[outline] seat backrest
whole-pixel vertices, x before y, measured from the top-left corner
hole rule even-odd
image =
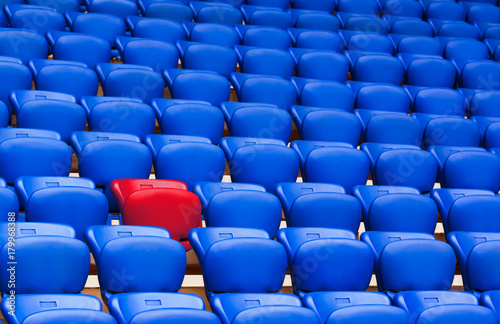
[[[406,83],[410,85],[434,87],[453,87],[456,76],[456,72],[455,68],[451,62],[439,58],[420,58],[422,59],[417,59],[411,62],[407,68],[407,78]],[[435,78],[430,78],[428,74],[434,71],[441,77]]]
[[[415,97],[413,110],[416,112],[422,113],[446,115],[453,115],[464,116],[465,114],[466,104],[464,96],[460,92],[450,89],[435,89],[429,88],[420,90]]]
[[[470,104],[470,111],[471,115],[476,116],[500,117],[500,113],[496,108],[497,103],[500,102],[500,92],[492,90],[491,91],[477,92],[472,98]]]
[[[356,106],[357,108],[399,112],[407,113],[410,102],[408,96],[402,88],[384,84],[376,85],[378,84],[369,84],[361,88],[356,95]]]
[[[459,80],[459,83],[462,88],[467,88],[480,90],[485,89],[490,90],[494,90],[498,89],[497,83],[500,78],[500,66],[498,63],[484,60],[480,60],[476,62],[474,61],[465,64],[461,72],[461,76]]]
[[[0,55],[19,58],[25,65],[29,59],[38,58],[47,58],[48,54],[48,44],[43,35],[31,30],[12,28],[0,28]],[[19,43],[20,38],[24,42]]]
[[[72,18],[72,22],[70,23],[70,27],[73,32],[82,33],[87,33],[99,36],[108,41],[112,45],[116,36],[124,36],[126,31],[126,26],[122,18],[108,14],[96,13],[89,13],[87,14],[74,14]],[[65,13],[67,20],[71,13]]]
[[[488,59],[488,50],[485,44],[477,40],[471,39],[462,39],[458,40],[452,40],[447,43],[444,50],[444,57],[447,59],[457,59],[461,58],[466,59]]]
[[[445,228],[448,232],[459,231],[482,232],[500,232],[500,222],[497,216],[500,210],[500,197],[483,195],[473,195],[456,199],[451,206],[447,215],[447,217],[443,218],[447,223]]]
[[[333,108],[340,109],[351,112],[354,106],[354,95],[352,91],[349,87],[342,83],[334,81],[306,79],[296,77],[292,77],[292,82],[296,87],[298,95],[298,104],[305,106],[308,106],[324,108]]]
[[[356,62],[354,67],[353,80],[357,81],[389,83],[394,84],[399,86],[403,80],[404,68],[403,64],[397,58],[379,55],[367,55],[359,58]]]
[[[242,45],[251,46],[263,47],[268,48],[277,48],[287,50],[291,45],[292,39],[288,32],[282,29],[276,27],[268,26],[270,27],[262,26],[236,25],[235,28],[238,32],[240,36]]]
[[[190,41],[231,47],[235,45],[239,44],[239,37],[237,31],[231,26],[224,25],[220,24],[206,23],[199,24],[186,21],[182,23],[188,32],[188,37]]]

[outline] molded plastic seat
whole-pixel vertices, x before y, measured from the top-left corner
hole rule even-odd
[[[410,85],[418,86],[437,87],[444,87],[451,88],[455,85],[456,71],[452,63],[447,60],[444,60],[440,58],[418,58],[410,62],[406,69],[406,75],[405,82]],[[435,77],[430,77],[431,74],[437,76]]]
[[[369,282],[373,271],[374,259],[373,253],[367,244],[356,240],[354,234],[347,230],[324,228],[291,228],[281,229],[278,233],[278,241],[285,247],[288,257],[288,263],[292,279],[292,283],[295,294],[302,297],[308,292],[329,291],[362,291],[368,288]],[[330,253],[322,254],[321,261],[317,261],[315,275],[304,276],[304,265],[313,257],[326,250]],[[341,267],[339,263],[343,259]]]
[[[325,0],[310,2],[312,1],[302,0],[293,0],[291,4],[293,8],[299,9],[316,10],[320,10],[330,12],[328,13],[333,14],[334,11],[336,6],[336,2],[332,0]]]
[[[43,6],[12,4],[5,4],[4,10],[10,23],[10,27],[24,29],[33,30],[43,35],[49,30],[57,30],[61,31],[65,30],[66,22],[63,15],[52,8]],[[39,22],[43,20],[43,24]]]
[[[153,99],[152,106],[154,110],[161,130],[163,134],[201,136],[209,138],[213,144],[217,144],[222,136],[224,129],[224,116],[220,109],[211,105],[207,102],[188,100],[164,99]],[[153,134],[152,130],[149,134]]]
[[[479,189],[485,189],[497,192],[500,188],[500,157],[481,148],[469,147],[445,146],[432,146],[428,149],[435,157],[438,162],[441,181],[441,187],[446,188]]]
[[[4,215],[1,219],[2,222],[17,221],[19,213],[19,201],[17,195],[11,189],[7,188],[7,184],[4,179],[0,178],[0,207],[1,205],[0,212]]]
[[[28,129],[16,128],[2,128],[0,131],[0,177],[4,178],[9,185],[13,185],[17,177],[24,176],[68,176],[70,172],[72,152],[70,147],[64,142],[60,140],[60,135],[52,131]],[[32,162],[37,160],[37,164]]]
[[[48,322],[60,324],[65,323],[85,324],[90,317],[93,323],[100,324],[117,324],[116,320],[109,314],[102,312],[102,306],[100,300],[94,296],[77,294],[73,295],[69,294],[28,294],[24,295],[15,295],[16,304],[14,313],[8,314],[12,309],[9,303],[9,298],[4,298],[1,303],[0,307],[8,324],[28,323],[35,324],[39,324]]]
[[[123,294],[116,294],[109,299],[108,306],[109,311],[117,320],[119,324],[162,323],[187,323],[191,324],[203,322],[209,324],[220,324],[219,318],[214,314],[204,310],[204,302],[199,296],[181,293],[125,293]]]
[[[228,183],[200,182],[195,185],[194,191],[201,200],[204,212],[204,217],[207,227],[233,227],[256,228],[265,230],[271,238],[276,237],[276,233],[280,226],[282,213],[281,206],[279,199],[271,193],[266,192],[264,187],[259,185],[239,183]]]
[[[199,100],[206,101],[215,106],[219,106],[222,101],[229,101],[230,95],[230,87],[231,85],[226,78],[214,72],[209,71],[177,69],[167,69],[162,72],[173,99]]]
[[[362,136],[364,142],[401,144],[409,144],[418,145],[421,143],[423,134],[423,128],[419,121],[409,116],[405,113],[390,112],[364,109],[356,109],[354,113],[360,119],[363,129]]]
[[[217,45],[229,47],[239,44],[240,40],[238,33],[234,27],[226,25],[221,24],[207,23],[193,23],[188,21],[184,21],[183,25],[187,35],[187,39],[193,42],[199,42],[201,43]]]
[[[173,43],[178,40],[185,40],[186,37],[184,29],[181,23],[171,20],[155,18],[128,16],[125,21],[130,29],[133,37],[140,37]]]
[[[272,139],[253,138],[243,137],[223,137],[220,144],[226,156],[230,171],[232,182],[253,183],[259,184],[265,187],[268,192],[274,192],[275,185],[280,182],[295,182],[298,174],[299,166],[299,159],[295,151],[288,147],[283,141]]]
[[[293,27],[293,22],[291,14],[283,9],[275,7],[262,6],[248,5],[243,5],[239,7],[244,17],[245,24],[251,25],[255,25],[272,26],[284,29],[288,28]]]
[[[12,107],[9,100],[9,97],[12,90],[22,90],[20,89],[30,90],[32,82],[32,75],[28,67],[22,64],[21,60],[9,57],[0,57],[0,71],[2,72],[0,75],[0,83],[3,87],[0,87],[0,100],[4,105],[0,104],[2,106],[1,125],[6,128],[11,118],[12,112]]]
[[[293,76],[295,68],[295,63],[292,55],[287,51],[276,49],[270,49],[251,47],[236,45],[234,49],[237,55],[240,69],[242,73],[279,76],[287,79]]]
[[[449,41],[446,45],[444,49],[444,58],[449,59],[488,59],[488,50],[485,44],[477,40],[463,38],[465,39],[458,39]]]
[[[187,251],[191,248],[187,239],[189,231],[193,228],[199,227],[201,222],[201,205],[199,199],[191,192],[187,191],[187,186],[180,181],[148,179],[117,179],[112,182],[110,186],[112,193],[118,204],[123,221],[123,225],[136,225],[162,227],[168,230],[172,238],[181,242]],[[189,209],[188,213],[184,212]]]
[[[433,155],[426,151],[421,150],[418,146],[412,145],[391,144],[363,143],[360,148],[369,156],[372,178],[375,185],[406,186],[415,188],[422,192],[430,191],[434,186],[438,169],[437,163]]]
[[[497,83],[500,78],[500,63],[484,60],[474,61],[465,64],[461,69],[458,81],[460,87],[473,89],[480,90],[495,90],[499,88]]]
[[[291,110],[291,114],[297,127],[301,140],[343,142],[355,146],[359,143],[361,134],[361,124],[354,114],[340,110],[334,109],[320,108],[301,106],[292,106]]]
[[[356,107],[363,109],[370,109],[384,111],[407,113],[410,103],[407,93],[400,87],[388,84],[380,84],[356,82],[351,81],[347,83],[353,90],[356,96]]]
[[[475,94],[472,98],[470,102],[470,107],[469,111],[472,116],[500,117],[500,110],[497,109],[497,103],[500,103],[500,92],[492,90],[489,91],[479,92]]]
[[[56,92],[33,90],[13,90],[10,95],[10,102],[14,108],[14,112],[17,118],[17,127],[24,128],[30,128],[50,130],[57,132],[61,135],[62,140],[69,143],[71,133],[74,131],[81,131],[85,130],[87,119],[84,108],[76,103],[76,99],[71,95]]]
[[[365,184],[368,178],[369,170],[369,163],[368,158],[363,151],[355,149],[352,145],[345,143],[306,141],[293,141],[291,146],[298,154],[300,158],[301,173],[305,182],[315,182],[336,184],[342,186],[349,195],[353,186]]]
[[[289,50],[295,60],[296,70],[296,75],[303,78],[320,79],[344,82],[347,80],[349,69],[348,61],[344,55],[333,51],[294,48],[290,48]]]
[[[471,24],[490,23],[500,23],[500,12],[499,8],[492,7],[488,5],[481,4],[477,4],[471,6],[467,12],[467,22]]]
[[[167,42],[149,39],[143,39],[135,37],[120,37],[115,38],[116,45],[121,55],[124,64],[132,64],[149,66],[156,72],[160,73],[167,68],[177,68],[179,59],[179,54],[175,45]]]
[[[154,98],[162,98],[164,93],[165,83],[161,75],[149,67],[137,65],[108,63],[101,63],[96,66],[96,70],[100,80],[103,90],[105,96],[130,97],[141,99],[143,102],[148,103]]]
[[[343,188],[336,185],[316,183],[279,183],[276,188],[276,195],[280,198],[284,211],[287,223],[287,227],[322,227],[344,229],[357,233],[358,231],[361,219],[361,207],[358,200],[349,195],[346,195]]]
[[[344,84],[336,81],[311,79],[292,77],[291,81],[295,85],[296,91],[298,94],[298,104],[304,106],[309,106],[321,108],[333,108],[351,112],[353,108],[355,97],[352,90]]]
[[[21,60],[23,64],[27,64],[28,60],[37,58],[44,59],[48,57],[48,46],[44,36],[34,31],[25,29],[7,28],[0,28],[0,55],[17,58]],[[22,43],[18,41],[22,39]]]
[[[71,137],[71,143],[76,155],[78,159],[78,168],[80,176],[92,179],[98,187],[104,188],[104,192],[108,198],[110,211],[118,211],[118,207],[115,200],[111,194],[109,185],[114,179],[129,178],[137,178],[148,179],[150,175],[152,162],[151,153],[147,146],[141,143],[140,138],[134,135],[104,132],[89,132],[74,132]]]
[[[296,102],[297,93],[292,83],[284,78],[272,76],[238,73],[232,73],[230,79],[240,102],[257,102],[276,105],[280,108],[287,110]]]
[[[432,55],[436,55],[441,56],[443,51],[442,46],[438,39],[436,38],[425,36],[408,36],[410,37],[405,37],[399,40],[396,47],[397,53],[408,53],[413,54]],[[394,38],[395,34],[390,36]]]
[[[136,3],[132,1],[126,0],[84,0],[88,12],[93,13],[98,13],[109,14],[117,16],[123,19],[128,16],[139,16],[139,11]]]
[[[346,49],[349,50],[361,51],[376,52],[382,52],[392,54],[394,50],[394,45],[390,38],[387,36],[376,33],[359,33],[351,36],[347,42]]]
[[[297,28],[306,29],[325,30],[338,31],[340,27],[340,23],[338,18],[325,11],[321,10],[293,9],[288,9],[294,21],[294,27]]]
[[[269,238],[268,234],[264,230],[243,228],[232,228],[219,227],[215,228],[203,228],[193,229],[189,234],[189,239],[198,258],[203,274],[208,299],[219,293],[272,293],[277,292],[281,289],[286,272],[286,252],[281,244]]]
[[[266,6],[271,7],[275,7],[280,8],[284,10],[287,10],[290,6],[290,1],[288,0],[270,0],[272,1],[264,0],[247,0],[246,2],[250,5]]]
[[[300,299],[292,295],[276,293],[277,294],[268,294],[257,293],[247,294],[240,293],[236,294],[223,294],[215,295],[211,300],[211,307],[216,314],[220,317],[223,324],[242,324],[257,321],[260,323],[291,323],[318,324],[322,323],[314,312],[308,309],[302,307]],[[255,301],[255,305],[250,302]]]
[[[154,133],[155,123],[155,115],[152,108],[148,105],[142,103],[139,99],[122,97],[109,97],[97,96],[95,97],[82,97],[80,101],[85,110],[88,117],[90,131],[118,133],[132,134],[144,139],[146,135]]]
[[[111,61],[111,45],[104,39],[95,35],[89,34],[72,33],[60,31],[49,31],[45,34],[54,54],[54,60],[61,60],[76,61],[86,64],[89,68],[94,68],[97,63],[103,63]],[[87,54],[92,51],[92,55]]]
[[[431,191],[431,196],[437,204],[445,232],[446,233],[457,231],[482,232],[498,232],[500,227],[500,222],[497,217],[500,206],[500,202],[499,197],[493,195],[492,191],[473,189],[435,189]]]
[[[268,48],[274,48],[286,50],[290,48],[292,41],[290,34],[286,31],[277,27],[267,26],[235,25],[234,27],[238,33],[241,40],[242,45],[259,47]]]
[[[473,25],[467,23],[463,21],[452,21],[433,19],[429,20],[435,31],[437,36],[445,37],[449,37],[460,38],[470,40],[480,40],[481,36],[477,28]]]
[[[37,90],[42,90],[66,93],[74,96],[77,100],[82,96],[90,96],[97,95],[99,81],[95,72],[84,64],[79,62],[58,60],[38,59],[33,59],[29,61],[28,65],[32,72],[35,84]]]
[[[403,79],[404,69],[403,64],[396,57],[381,55],[364,55],[356,59],[351,71],[353,80],[357,81],[370,82],[391,83],[400,86]]]
[[[303,48],[323,50],[329,50],[337,52],[342,52],[344,48],[344,44],[339,34],[335,32],[326,30],[315,30],[305,29],[289,28],[288,31],[292,39],[293,45],[298,48]]]
[[[208,138],[191,136],[173,135],[148,135],[145,141],[152,153],[153,157],[153,165],[157,179],[167,179],[178,180],[185,183],[190,191],[196,182],[205,181],[221,181],[224,174],[225,163],[224,154],[221,148],[212,144]]]
[[[238,59],[236,54],[232,48],[219,45],[196,43],[184,41],[177,41],[176,45],[179,50],[183,68],[187,69],[212,71],[222,75],[228,78],[231,73],[236,71]]]
[[[487,149],[493,149],[500,146],[498,139],[499,125],[500,118],[496,117],[489,117],[475,116],[470,118],[475,122],[477,127],[479,127],[481,134],[482,139],[481,141],[482,145]]]
[[[413,99],[413,111],[418,113],[442,115],[453,115],[464,116],[467,105],[463,94],[455,90],[441,88],[425,88],[417,92],[417,93]]]
[[[120,18],[113,15],[97,13],[92,13],[66,12],[65,17],[72,32],[81,33],[86,33],[98,36],[106,40],[113,46],[114,39],[118,36],[125,36],[126,28],[125,22]]]
[[[377,1],[371,0],[356,1],[348,0],[341,0],[338,2],[338,6],[337,10],[340,12],[344,12],[364,14],[377,14],[380,9],[379,3]]]
[[[178,1],[151,1],[139,0],[137,4],[143,15],[147,17],[158,18],[173,20],[180,22],[186,21],[191,22],[193,19],[194,14],[190,7]]]
[[[366,230],[371,231],[390,231],[434,233],[437,221],[438,211],[436,205],[432,199],[426,196],[420,194],[418,190],[414,188],[398,186],[357,186],[353,188],[353,195],[360,201],[363,208],[363,218]]]
[[[144,292],[175,292],[180,289],[186,268],[186,252],[180,243],[170,238],[168,231],[157,227],[139,226],[109,226],[93,226],[88,229],[85,236],[97,266],[101,294],[105,302],[112,296],[117,293]],[[124,270],[126,268],[126,283],[117,280],[117,273],[125,275]]]
[[[447,1],[437,1],[431,3],[428,7],[426,13],[427,19],[435,18],[436,19],[451,20],[464,21],[466,16],[466,10],[463,6],[458,3],[451,2]]]
[[[108,203],[104,194],[96,189],[94,184],[91,180],[82,178],[52,177],[20,177],[16,179],[15,185],[16,191],[24,207],[27,222],[42,222],[68,224],[74,228],[76,232],[76,238],[84,241],[84,234],[87,227],[94,225],[102,225],[106,224],[108,216]]]
[[[338,12],[337,15],[342,23],[345,30],[350,30],[366,32],[374,32],[386,35],[389,33],[389,28],[388,24],[384,19],[379,18],[375,15],[369,14],[356,14],[352,13]]]
[[[56,9],[58,12],[63,13],[69,11],[79,11],[81,7],[81,2],[78,0],[58,0],[54,1],[50,0],[29,0],[25,2],[30,5],[45,6],[50,7]],[[13,1],[10,3],[19,3],[24,4],[24,2],[17,1]]]
[[[425,146],[439,145],[452,146],[479,146],[481,138],[479,127],[473,120],[465,119],[460,116],[448,116],[416,113],[411,115],[420,121],[424,130],[424,142]],[[443,134],[447,134],[444,137]]]
[[[258,103],[247,103],[224,102],[219,106],[224,115],[230,136],[245,137],[253,137],[277,139],[288,143],[290,139],[292,131],[292,119],[287,111],[274,105]]]
[[[500,292],[498,291],[488,291],[483,293],[482,293],[480,297],[480,301],[481,305],[485,306],[493,310],[497,317],[497,321],[499,318],[498,307]]]
[[[406,17],[412,17],[421,18],[423,14],[423,10],[422,6],[418,3],[414,1],[408,0],[389,0],[384,3],[382,10],[383,14],[388,15],[392,15]]]
[[[200,1],[191,1],[189,4],[194,13],[194,18],[195,22],[204,23],[215,23],[229,25],[234,25],[243,23],[243,18],[242,14],[239,10],[228,4],[222,3],[215,3]]]

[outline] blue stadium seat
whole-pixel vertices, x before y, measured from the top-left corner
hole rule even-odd
[[[15,295],[15,312],[10,312],[11,307],[9,298],[4,298],[1,303],[0,307],[8,324],[28,323],[35,324],[47,323],[47,322],[60,324],[67,323],[84,324],[90,317],[93,323],[98,324],[117,324],[116,320],[109,314],[102,311],[102,306],[100,300],[96,297],[88,295],[78,294],[28,294],[24,295]]]
[[[189,4],[194,13],[194,21],[201,23],[215,23],[229,25],[234,25],[243,23],[243,18],[242,14],[239,10],[228,4],[217,2],[191,1]]]
[[[434,19],[429,19],[430,24],[433,26],[436,35],[440,37],[444,37],[461,38],[465,40],[480,40],[480,33],[476,27],[463,21],[453,21]],[[456,54],[460,53],[459,49]]]
[[[17,196],[14,191],[7,187],[7,183],[4,179],[0,178],[0,206],[1,206],[0,210],[3,216],[1,219],[2,222],[14,221],[18,221],[19,211],[19,201]]]
[[[500,101],[500,92],[492,90],[489,91],[479,92],[474,95],[470,101],[470,106],[469,111],[472,116],[499,117],[500,117],[500,110],[496,108]]]
[[[335,32],[326,30],[315,30],[305,29],[289,28],[288,31],[291,37],[294,47],[301,48],[315,49],[322,50],[329,50],[337,52],[342,52],[344,48],[344,44],[339,34]]]
[[[352,89],[356,96],[356,108],[365,109],[370,109],[384,111],[407,113],[410,105],[410,101],[406,92],[401,87],[389,84],[381,84],[349,81],[348,84]]]
[[[423,9],[420,3],[410,0],[388,0],[383,4],[382,11],[383,15],[389,15],[407,17],[411,17],[422,18],[423,13]]]
[[[128,16],[125,21],[133,37],[141,37],[151,39],[164,41],[173,43],[178,40],[185,40],[186,37],[184,29],[181,23],[171,20],[155,18]]]
[[[10,185],[14,185],[15,179],[21,176],[68,176],[71,168],[72,154],[71,148],[64,142],[60,140],[60,135],[52,131],[16,128],[0,128],[0,176]],[[37,163],[33,163],[36,159]]]
[[[207,227],[230,227],[255,228],[265,230],[271,238],[276,237],[276,233],[280,226],[282,213],[280,201],[275,195],[267,192],[263,186],[253,184],[235,183],[199,182],[194,186],[194,191],[201,200],[204,213],[204,217]]]
[[[500,188],[500,157],[481,148],[476,147],[440,146],[432,146],[428,149],[435,157],[439,166],[439,178],[441,182],[441,187],[446,188],[477,189],[485,189],[497,192]]]
[[[41,59],[33,59],[29,61],[28,65],[32,72],[35,85],[37,90],[55,91],[72,95],[78,100],[81,96],[92,96],[97,95],[99,81],[95,72],[82,63],[70,61]]]
[[[344,82],[347,80],[349,69],[348,61],[344,55],[333,51],[296,48],[290,48],[289,51],[294,59],[296,67],[296,75],[303,78],[320,79]]]
[[[465,63],[460,72],[458,79],[458,83],[459,87],[480,90],[495,90],[500,89],[498,85],[498,81],[500,78],[500,63],[487,60],[479,60],[477,61],[472,61]]]
[[[348,58],[350,61],[352,79],[355,81],[389,83],[399,86],[403,82],[404,67],[400,60],[387,54],[378,53],[360,52],[352,51],[348,53]]]
[[[155,124],[155,115],[153,110],[150,106],[143,103],[138,99],[122,97],[109,97],[98,96],[94,97],[82,97],[80,101],[88,117],[89,131],[101,132],[122,133],[135,135],[139,137],[143,140],[147,134],[154,134]]]
[[[406,54],[398,54],[398,56],[406,66],[405,81],[406,84],[415,86],[440,87],[452,88],[455,84],[456,74],[456,70],[451,62],[440,57],[414,54]],[[435,77],[430,77],[430,75],[435,75]]]
[[[175,45],[167,42],[150,39],[143,39],[136,37],[124,37],[120,36],[115,39],[115,43],[124,64],[131,64],[148,66],[156,72],[160,73],[167,68],[178,68],[179,54]]]
[[[428,7],[426,13],[426,18],[429,19],[456,20],[457,21],[465,21],[466,14],[467,12],[464,6],[460,5],[460,3],[456,3],[451,1],[433,1]]]
[[[476,123],[480,130],[481,134],[481,145],[487,149],[492,149],[500,147],[498,132],[500,118],[496,117],[489,117],[475,116],[471,118]]]
[[[221,148],[212,144],[208,138],[192,136],[172,135],[148,135],[145,141],[152,153],[153,157],[153,165],[157,179],[169,179],[182,181],[188,186],[188,190],[191,190],[196,182],[205,181],[210,181],[214,182],[221,181],[224,174],[225,163],[224,154]]]
[[[87,119],[84,108],[77,104],[74,96],[50,91],[28,90],[13,90],[10,95],[10,101],[17,119],[17,127],[22,128],[29,128],[51,130],[59,133],[63,141],[69,143],[70,136],[73,131],[81,131],[85,130]]]
[[[354,13],[365,14],[378,14],[380,7],[378,1],[370,0],[357,1],[349,0],[340,0],[338,3],[337,11],[342,12]]]
[[[3,9],[10,24],[10,28],[18,28],[22,29],[33,30],[43,35],[50,30],[55,30],[64,31],[66,26],[66,22],[63,15],[55,10],[57,9],[49,7],[33,5],[25,5],[12,3],[10,4],[6,4]]]
[[[238,60],[235,51],[231,48],[219,45],[207,44],[182,41],[177,41],[176,45],[179,51],[183,69],[212,71],[229,78],[230,74],[236,71]]]
[[[183,25],[186,31],[187,37],[189,41],[231,47],[235,45],[239,44],[240,40],[238,33],[234,27],[226,25],[221,24],[207,23],[193,23],[189,21],[184,21]]]
[[[219,106],[222,101],[229,101],[230,95],[230,87],[231,85],[226,78],[214,72],[209,71],[177,69],[165,69],[163,74],[170,92],[171,97],[175,99],[198,100],[206,101],[215,106]]]
[[[183,246],[178,242],[170,238],[168,231],[162,228],[145,226],[90,226],[84,236],[97,263],[98,277],[103,301],[107,302],[110,297],[118,293],[145,292],[175,292],[179,290],[183,280],[186,267],[186,255]],[[126,268],[127,282],[117,280],[117,272],[122,273]]]
[[[251,25],[255,25],[272,26],[280,28],[285,29],[293,27],[293,22],[292,17],[290,13],[280,8],[274,7],[263,6],[247,5],[240,6],[241,13],[242,12],[245,24]]]
[[[104,95],[108,96],[140,98],[143,102],[148,103],[155,98],[162,98],[164,93],[165,83],[161,75],[149,67],[139,65],[108,63],[101,63],[96,66],[96,71],[103,89]]]
[[[38,58],[45,59],[48,55],[48,45],[43,35],[31,30],[12,28],[0,28],[0,56],[7,56],[21,60],[23,64],[26,64],[28,60]],[[22,39],[22,42],[18,41]]]
[[[277,139],[288,143],[292,133],[292,119],[287,111],[274,105],[258,103],[246,103],[224,102],[219,106],[224,115],[229,134],[232,136],[243,137],[253,137]]]
[[[264,324],[278,323],[305,324],[318,324],[322,323],[314,312],[303,307],[299,298],[292,295],[277,293],[273,294],[269,293],[253,293],[249,294],[240,293],[236,294],[223,294],[215,295],[211,300],[211,309],[220,317],[222,324],[240,324],[249,323],[257,321]]]
[[[287,79],[293,76],[295,68],[295,63],[292,55],[287,50],[260,48],[237,45],[233,48],[237,56],[241,73],[253,74],[270,75],[279,76]]]
[[[317,10],[325,11],[331,14],[333,14],[335,10],[336,6],[336,1],[334,0],[320,0],[316,1],[298,0],[292,0],[291,3],[291,7],[296,9]]]
[[[412,111],[418,113],[442,115],[451,115],[464,116],[466,110],[467,104],[463,95],[463,94],[456,90],[443,88],[416,88],[417,92],[413,99],[413,104]]]
[[[293,141],[291,146],[298,154],[300,158],[301,174],[305,182],[315,182],[336,184],[342,186],[349,195],[353,186],[358,185],[364,185],[368,179],[369,169],[369,163],[368,158],[362,151],[355,149],[351,144],[344,143],[309,141]]]
[[[137,3],[140,10],[144,16],[154,18],[159,18],[173,20],[180,22],[186,21],[191,22],[194,16],[193,12],[190,7],[178,1],[155,1],[139,0]]]
[[[488,59],[489,55],[488,50],[485,44],[475,39],[470,39],[464,38],[462,39],[456,39],[448,41],[444,48],[444,52],[443,56],[447,59],[462,59],[475,60]]]
[[[274,48],[286,50],[290,48],[292,41],[290,34],[286,31],[282,29],[276,27],[268,26],[270,27],[262,26],[240,25],[234,25],[235,28],[241,40],[241,45],[269,48]]]
[[[287,10],[290,6],[290,0],[247,0],[246,3],[250,5],[264,6],[271,7],[282,8],[280,9]]]
[[[94,68],[97,63],[108,63],[111,59],[111,45],[103,38],[90,34],[73,33],[58,31],[48,31],[46,34],[47,39],[54,54],[54,59],[59,60],[76,61],[86,64],[89,68]],[[87,54],[92,51],[92,55]]]
[[[500,23],[500,8],[493,7],[489,5],[481,4],[471,5],[467,13],[467,22],[471,24],[494,23]]]
[[[9,122],[12,114],[12,107],[9,100],[10,93],[14,90],[27,90],[31,89],[32,79],[32,75],[30,69],[24,65],[20,59],[12,57],[0,56],[0,96],[0,100],[6,107],[8,111],[7,115],[2,115],[2,124],[6,126],[5,121]],[[5,108],[2,104],[2,109],[4,112]]]
[[[389,298],[384,294],[376,292],[367,292],[347,291],[345,292],[316,292],[305,294],[303,301],[305,306],[315,311],[318,315],[322,323],[332,324],[335,323],[343,324],[356,323],[368,323],[374,321],[397,324],[405,324],[409,322],[408,313],[404,310],[400,308],[392,306]]]
[[[426,147],[434,145],[455,146],[479,146],[481,137],[478,125],[473,121],[469,119],[466,119],[461,116],[451,115],[453,116],[438,115],[419,113],[413,113],[412,116],[421,122],[422,127],[424,130],[424,136],[423,140]]]
[[[27,4],[41,6],[45,6],[53,8],[57,10],[58,12],[63,13],[69,11],[79,11],[81,7],[81,1],[79,0],[29,0],[25,2]],[[11,3],[24,3],[24,1],[8,1]]]
[[[185,135],[200,136],[209,138],[213,144],[217,144],[222,136],[224,129],[224,116],[220,109],[211,105],[207,102],[187,100],[165,99],[154,99],[151,104],[156,115],[162,134],[179,135]],[[152,130],[149,134],[154,134]]]
[[[123,19],[129,16],[139,16],[139,11],[137,5],[135,1],[125,0],[83,0],[84,3],[89,13],[97,13],[110,14],[119,17]]]
[[[441,56],[443,51],[441,44],[437,38],[430,37],[426,36],[410,36],[401,38],[397,37],[399,35],[390,35],[396,45],[396,49],[397,53],[408,53],[412,54],[433,55]]]
[[[349,230],[354,233],[358,232],[361,219],[361,206],[358,200],[349,195],[346,195],[344,189],[340,186],[331,184],[313,183],[279,183],[276,187],[276,194],[280,198],[288,227],[321,227],[343,229]]]
[[[295,28],[306,29],[325,30],[338,31],[340,27],[340,23],[337,17],[332,15],[326,11],[320,10],[294,9],[288,9],[288,11],[292,16]]]
[[[204,310],[205,305],[202,299],[198,296],[190,294],[178,293],[126,293],[122,294],[116,294],[109,299],[108,308],[111,314],[117,319],[118,323],[137,323],[178,323],[182,322],[188,324],[200,323],[213,324],[221,324],[220,320],[215,314]]]
[[[275,185],[280,182],[295,182],[298,174],[299,166],[299,159],[295,151],[290,148],[281,140],[257,138],[237,137],[225,137],[221,139],[220,144],[226,156],[230,171],[232,182],[252,183],[259,184],[265,187],[267,191],[273,193],[275,189]]]
[[[301,298],[308,292],[331,291],[363,291],[367,289],[373,272],[374,256],[369,246],[365,243],[356,240],[354,233],[346,230],[338,229],[305,227],[307,228],[289,228],[281,229],[278,233],[278,240],[286,249],[294,293]],[[313,276],[304,271],[304,265],[319,252],[322,256],[321,261],[317,261]],[[325,254],[321,252],[326,250],[330,252]]]
[[[148,179],[151,171],[152,160],[151,153],[147,146],[141,143],[140,138],[134,135],[104,132],[74,132],[71,137],[71,144],[78,159],[78,166],[79,176],[92,179],[98,188],[104,188],[104,192],[108,199],[110,211],[118,211],[118,207],[114,198],[109,189],[109,185],[114,179],[125,178],[139,178]]]
[[[489,291],[482,293],[480,297],[480,304],[489,308],[496,314],[497,318],[497,320],[500,320],[500,314],[498,313],[498,309],[500,293],[499,291]]]
[[[275,105],[282,109],[289,110],[291,106],[295,104],[297,95],[294,85],[288,80],[280,77],[240,73],[231,73],[231,81],[240,102],[257,102]]]
[[[24,207],[27,222],[41,222],[66,224],[72,226],[75,230],[77,239],[84,240],[84,234],[88,226],[106,224],[108,216],[108,203],[106,197],[101,191],[97,190],[92,180],[81,178],[57,177],[19,177],[14,184],[18,195]]]
[[[466,189],[433,189],[430,196],[436,202],[443,225],[445,233],[449,233],[457,231],[480,232],[496,232],[500,231],[500,223],[497,216],[500,206],[500,197],[496,196],[490,190]]]
[[[383,19],[379,18],[375,15],[367,14],[356,14],[341,12],[339,12],[336,14],[339,19],[345,30],[349,30],[365,32],[374,32],[385,35],[389,34],[389,26],[387,22]]]
[[[15,246],[15,260],[23,260],[15,265],[15,295],[32,294],[78,294],[83,290],[88,276],[90,265],[90,255],[87,245],[74,237],[74,232],[69,226],[50,224],[26,223],[20,223],[15,230],[16,237]],[[7,229],[8,223],[4,223],[2,230],[3,239],[0,254],[0,262],[8,269],[8,262],[12,262],[10,258]],[[14,287],[9,287],[9,276],[2,276],[0,283],[0,290],[4,293],[10,293]],[[20,315],[21,311],[16,308],[15,315]],[[40,268],[40,264],[45,265]]]
[[[98,36],[106,40],[113,46],[115,37],[120,36],[125,36],[126,28],[125,22],[120,18],[109,14],[91,13],[86,14],[77,12],[65,12],[65,18],[72,32],[81,33],[86,33]]]
[[[422,36],[426,36],[430,37],[434,36],[434,31],[431,24],[427,22],[423,21],[419,18],[408,17],[390,16],[382,16],[389,24],[390,29],[389,32],[393,34],[408,35]]]
[[[347,42],[346,49],[349,50],[361,51],[374,52],[380,52],[387,53],[392,55],[394,48],[393,42],[391,40],[388,36],[375,33],[358,33],[351,36]]]
[[[392,112],[363,109],[356,109],[354,112],[359,119],[363,129],[362,134],[363,142],[402,144],[407,144],[420,145],[423,135],[423,128],[420,122],[411,117],[406,113]]]
[[[363,218],[366,231],[390,231],[434,233],[436,227],[438,212],[436,205],[432,199],[427,196],[423,195],[415,188],[399,186],[356,186],[353,190],[353,194],[361,203],[363,210]]]
[[[286,252],[282,245],[271,239],[265,230],[242,228],[213,227],[215,228],[199,228],[191,230],[189,234],[189,240],[198,258],[203,274],[206,292],[208,300],[219,293],[276,293],[281,289],[286,271]]]
[[[370,161],[371,173],[374,185],[406,186],[415,188],[422,192],[429,192],[434,186],[438,168],[437,163],[434,157],[431,153],[421,150],[420,147],[413,145],[389,144],[367,143],[362,143],[361,148],[368,156]]]
[[[303,106],[292,106],[290,113],[295,123],[301,140],[343,142],[348,143],[353,146],[357,146],[360,140],[361,132],[361,122],[351,113],[337,109],[320,108]]]
[[[354,95],[352,90],[344,84],[336,81],[300,78],[296,77],[292,77],[292,83],[295,85],[296,91],[299,95],[297,100],[299,105],[323,108],[332,108],[344,110],[350,112],[352,111],[354,104]]]

